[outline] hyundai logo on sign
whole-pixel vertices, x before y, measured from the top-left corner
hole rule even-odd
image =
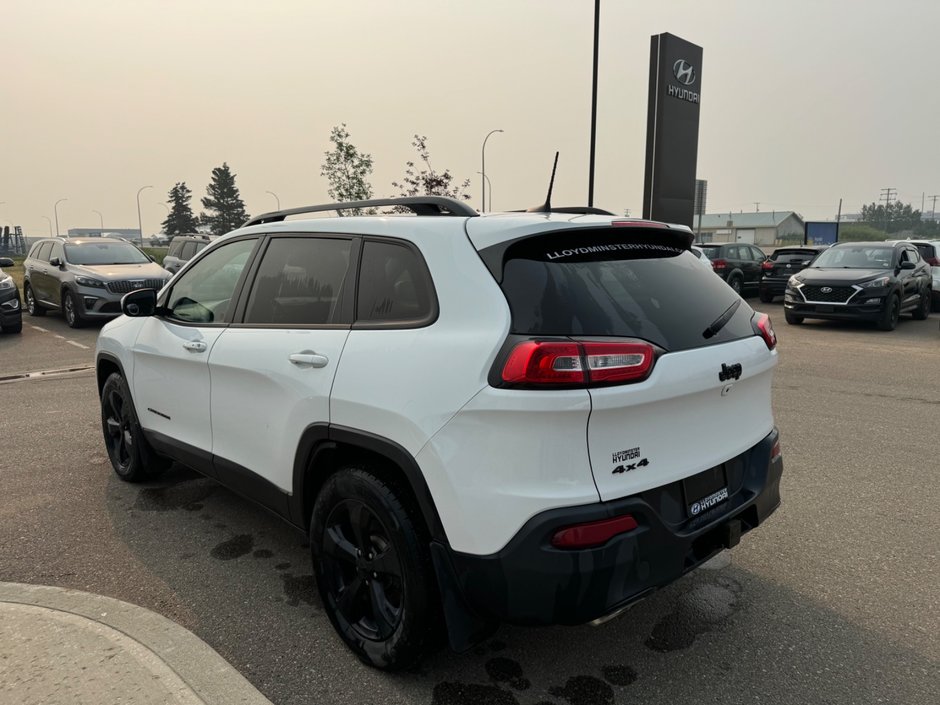
[[[687,86],[692,85],[695,81],[696,77],[694,67],[686,61],[682,59],[675,61],[673,69],[676,80]]]

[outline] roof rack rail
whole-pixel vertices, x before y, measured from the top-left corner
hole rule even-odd
[[[571,207],[552,207],[548,210],[542,210],[524,209],[508,211],[514,213],[555,213],[584,215],[593,215],[616,216],[616,214],[603,209],[593,207],[581,206],[573,206]]]
[[[418,196],[412,197],[390,198],[312,205],[270,212],[249,219],[242,227],[282,221],[288,216],[327,211],[338,211],[379,207],[400,207],[409,209],[419,216],[452,216],[471,217],[479,215],[477,211],[465,203],[452,198],[439,196]]]

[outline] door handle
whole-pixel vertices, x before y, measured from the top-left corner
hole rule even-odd
[[[191,352],[205,352],[207,346],[205,342],[199,341],[188,341],[183,344],[183,348]]]
[[[324,368],[328,363],[328,358],[313,351],[308,350],[297,353],[289,354],[289,361],[298,366],[307,366],[317,368]]]

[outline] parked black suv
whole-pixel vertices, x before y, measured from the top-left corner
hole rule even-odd
[[[931,303],[931,270],[914,245],[903,243],[857,242],[837,244],[820,254],[811,265],[789,279],[785,295],[785,317],[788,324],[801,324],[805,318],[862,320],[875,321],[881,330],[892,330],[896,327],[900,314],[910,312],[916,320],[927,319]]]
[[[5,333],[19,333],[22,329],[22,312],[20,302],[19,290],[11,276],[5,273],[0,268],[0,329]],[[0,267],[13,267],[15,264],[13,260],[7,257],[0,257]]]
[[[758,290],[761,274],[761,265],[767,258],[764,252],[755,245],[744,243],[706,243],[697,245],[711,261],[714,272],[724,279],[738,294]]]
[[[206,235],[183,235],[173,237],[169,244],[169,248],[162,265],[166,270],[173,274],[177,272],[194,256],[209,244],[210,238]]]
[[[826,250],[829,246],[802,246],[779,248],[771,254],[769,258],[762,263],[761,268],[762,272],[759,288],[759,295],[762,302],[769,303],[777,296],[783,296],[789,279],[793,275],[804,269],[822,252]]]

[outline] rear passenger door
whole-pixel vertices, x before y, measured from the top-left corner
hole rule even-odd
[[[210,354],[212,439],[216,474],[221,481],[275,509],[286,511],[287,493],[292,492],[293,464],[299,438],[309,425],[330,422],[330,389],[352,322],[354,273],[351,266],[357,255],[358,239],[339,235],[294,234],[270,236],[256,264],[237,309],[235,322],[223,332]]]

